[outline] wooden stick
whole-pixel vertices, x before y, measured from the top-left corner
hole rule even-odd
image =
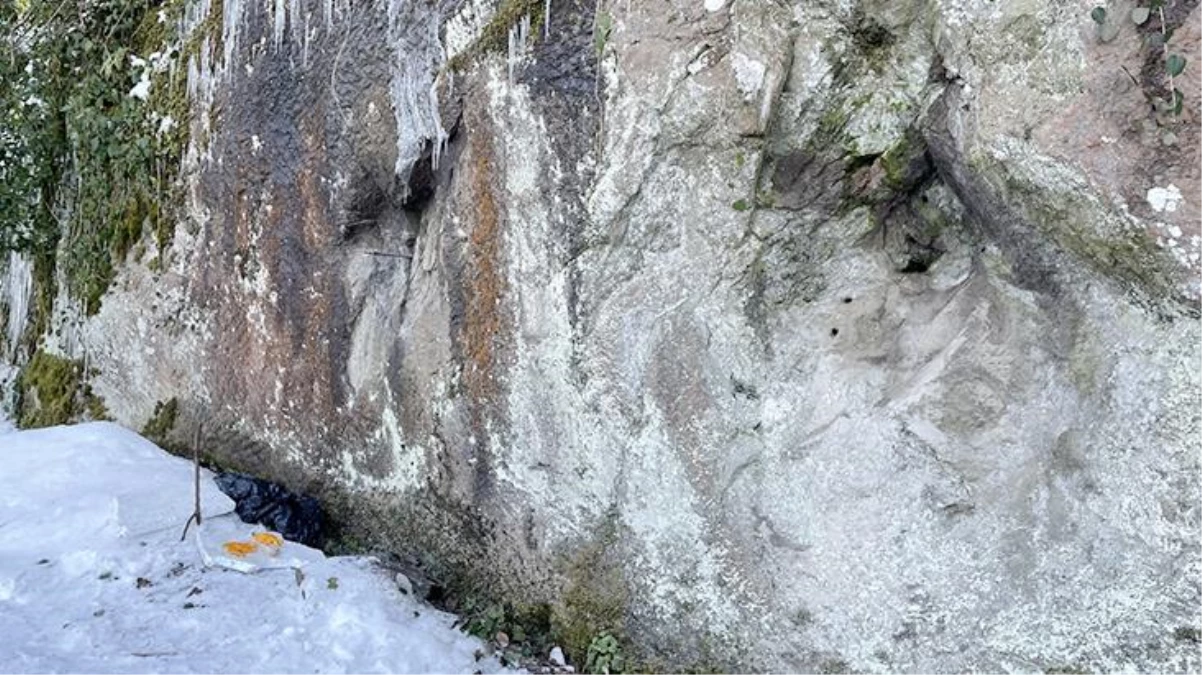
[[[194,481],[194,509],[185,524],[180,541],[184,541],[189,528],[194,519],[199,529],[202,523],[202,519],[200,493],[200,476],[199,449],[203,422],[197,424],[193,437]]]

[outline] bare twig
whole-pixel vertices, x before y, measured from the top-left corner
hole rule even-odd
[[[194,509],[185,524],[181,537],[181,541],[185,540],[189,528],[194,519],[199,529],[202,523],[202,519],[200,493],[200,474],[199,453],[201,434],[203,422],[198,423],[194,433],[193,440],[194,480]]]
[[[1160,30],[1163,38],[1162,43],[1163,54],[1166,72],[1168,74],[1169,86],[1169,95],[1170,103],[1175,105],[1176,101],[1174,78],[1172,71],[1168,66],[1169,57],[1168,36],[1166,29],[1166,20],[1163,8],[1163,4],[1158,9],[1160,21]]]

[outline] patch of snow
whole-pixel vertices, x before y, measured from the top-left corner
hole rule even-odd
[[[1171,184],[1166,188],[1158,187],[1154,187],[1148,190],[1146,199],[1152,209],[1158,212],[1174,212],[1183,200],[1182,194],[1177,186]]]
[[[716,12],[722,9],[726,4],[726,0],[705,0],[704,7],[709,12]]]
[[[147,73],[143,72],[142,78],[130,91],[128,96],[144,101],[148,98],[151,84]]]
[[[559,646],[554,646],[550,652],[549,660],[555,665],[562,667],[566,665],[566,661],[565,656],[562,650]]]
[[[390,576],[369,557],[325,557],[322,552],[285,541],[255,573],[230,571],[220,559],[224,540],[248,541],[257,528],[242,523],[230,512],[233,503],[216,489],[207,470],[202,478],[203,551],[218,567],[206,566],[195,541],[180,542],[180,529],[192,509],[192,466],[126,429],[109,422],[16,432],[0,418],[0,574],[0,672],[445,672],[502,671],[496,659],[475,660],[483,643],[452,628],[454,618],[400,593]]]

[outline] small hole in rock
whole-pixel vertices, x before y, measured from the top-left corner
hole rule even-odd
[[[839,332],[838,328],[832,328],[830,332],[831,337],[837,336]]]
[[[854,298],[850,297],[844,297],[842,300],[843,303],[848,304],[852,302]]]
[[[907,263],[900,271],[902,274],[909,274],[924,273],[928,271],[930,267],[930,262],[922,259],[911,258]]]

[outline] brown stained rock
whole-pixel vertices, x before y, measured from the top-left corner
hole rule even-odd
[[[1180,117],[1162,117],[1160,124],[1149,97],[1160,94],[1168,81],[1163,76],[1162,50],[1144,45],[1144,37],[1160,29],[1157,14],[1138,30],[1125,24],[1121,35],[1110,43],[1099,43],[1088,26],[1083,29],[1085,75],[1083,91],[1030,129],[1030,140],[1047,154],[1081,169],[1102,192],[1126,203],[1131,213],[1145,220],[1149,236],[1167,248],[1180,250],[1177,258],[1195,280],[1202,272],[1202,248],[1197,237],[1202,236],[1202,138],[1199,133],[1202,116],[1202,65],[1197,59],[1202,41],[1202,26],[1195,1],[1191,10],[1188,15],[1176,17],[1177,28],[1169,43],[1170,52],[1184,54],[1191,60],[1175,84],[1186,96]],[[1174,211],[1156,210],[1148,200],[1149,189],[1176,186],[1183,200]],[[1159,60],[1161,81],[1153,85],[1140,73],[1148,59]],[[1171,145],[1163,142],[1170,135]]]

